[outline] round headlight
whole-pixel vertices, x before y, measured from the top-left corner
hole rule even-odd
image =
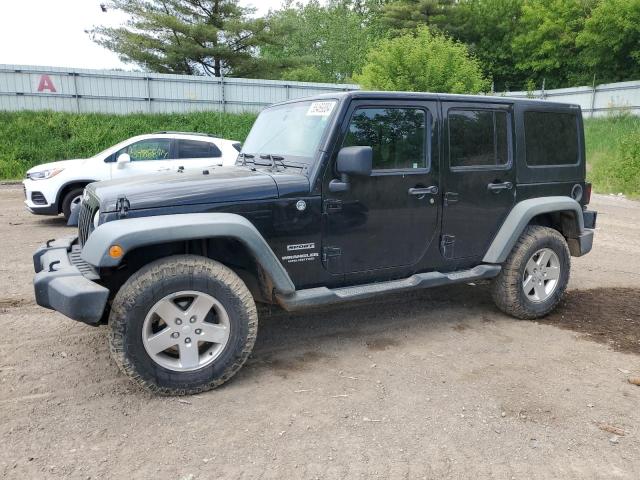
[[[93,218],[93,222],[94,228],[97,228],[99,224],[99,218],[100,212],[98,209],[95,214]]]

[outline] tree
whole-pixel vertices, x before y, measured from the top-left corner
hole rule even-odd
[[[254,10],[240,7],[237,0],[112,0],[110,7],[127,13],[131,18],[125,26],[117,28],[97,27],[91,33],[95,42],[117,53],[123,61],[137,64],[148,70],[162,73],[205,74],[219,76],[223,73],[248,76],[259,75],[264,63],[255,56],[258,46],[269,40],[269,30],[264,19],[252,19],[248,17]]]
[[[576,41],[577,46],[581,48],[581,62],[597,77],[600,82],[613,82],[640,78],[640,0],[604,0],[594,9],[584,25],[584,29],[578,34]]]
[[[260,51],[263,58],[274,64],[279,64],[282,68],[276,77],[302,81],[346,82],[361,65],[371,42],[372,31],[371,24],[372,12],[378,8],[377,1],[349,0],[330,0],[324,5],[317,0],[312,0],[306,4],[288,2],[283,9],[273,13],[268,20],[271,26],[274,40],[271,44],[263,46]]]
[[[457,5],[454,0],[396,0],[390,2],[383,6],[382,11],[382,24],[392,31],[400,33],[410,31],[421,25],[436,27],[449,22],[450,18],[453,14]]]
[[[521,89],[527,80],[527,72],[520,71],[514,68],[514,56],[512,46],[513,39],[521,31],[520,20],[523,2],[519,0],[465,0],[458,4],[447,25],[441,26],[451,35],[458,40],[466,44],[482,65],[485,74],[492,77],[497,91],[513,89]]]
[[[580,50],[576,43],[577,36],[582,30],[591,10],[598,0],[530,0],[522,6],[521,32],[513,39],[514,64],[517,69],[528,74],[538,85],[545,78],[547,87],[554,88],[572,85],[586,81],[589,77],[580,59]]]
[[[355,77],[362,87],[367,89],[459,93],[477,93],[488,90],[489,82],[484,78],[480,64],[469,52],[466,46],[442,34],[432,33],[428,27],[420,26],[415,31],[395,38],[381,40],[367,55],[367,61],[360,74]]]

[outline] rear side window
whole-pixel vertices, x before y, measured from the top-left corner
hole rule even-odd
[[[215,144],[207,142],[188,140],[178,140],[178,159],[202,158],[221,157],[221,152]]]
[[[484,109],[451,109],[448,114],[450,164],[451,168],[487,167],[503,166],[509,163],[509,133],[508,122],[509,114],[503,111]]]
[[[398,170],[424,168],[428,168],[428,162],[426,154],[427,124],[426,119],[427,115],[425,110],[413,108],[360,108],[355,111],[351,119],[348,131],[342,146],[371,146],[373,150],[373,158],[372,169],[377,170]]]
[[[575,165],[579,162],[578,127],[576,114],[564,113],[529,111],[524,114],[526,153],[526,163],[530,166],[548,166]]]

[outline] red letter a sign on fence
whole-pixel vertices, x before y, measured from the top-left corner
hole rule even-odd
[[[47,74],[42,74],[44,75],[41,75],[37,90],[38,92],[42,92],[46,90],[48,90],[53,93],[55,93],[56,89],[53,82]]]

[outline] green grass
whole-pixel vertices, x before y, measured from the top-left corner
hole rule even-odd
[[[627,115],[605,118],[591,119],[585,120],[585,129],[587,164],[587,177],[592,183],[595,191],[601,193],[623,193],[632,197],[640,197],[640,117]]]
[[[80,114],[56,112],[0,112],[0,179],[21,179],[28,168],[38,164],[57,160],[89,157],[112,145],[135,135],[163,130],[170,130],[208,133],[233,140],[244,141],[256,116],[252,114],[226,114],[219,112],[201,112],[185,114],[138,114],[126,115]]]
[[[35,165],[56,160],[88,157],[120,141],[135,135],[162,130],[173,130],[210,133],[243,142],[255,118],[252,114],[226,114],[218,112],[203,112],[184,114],[139,114],[127,115],[81,114],[53,112],[0,112],[0,179],[21,179],[27,169]],[[602,193],[624,193],[633,197],[640,197],[640,118],[622,114],[621,116],[585,120],[585,129],[588,169],[588,179],[593,183],[595,191]]]

